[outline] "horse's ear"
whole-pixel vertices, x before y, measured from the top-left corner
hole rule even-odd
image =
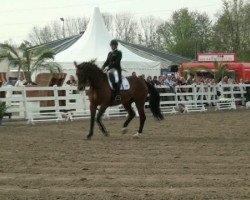
[[[95,64],[97,60],[97,58],[90,60],[91,65],[92,64]]]
[[[78,67],[78,65],[76,61],[74,61],[74,64],[77,69]]]

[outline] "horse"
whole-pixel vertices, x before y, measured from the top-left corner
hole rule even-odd
[[[87,94],[89,96],[90,104],[90,112],[91,116],[90,121],[90,128],[88,136],[87,134],[87,139],[91,139],[93,135],[96,112],[98,110],[96,121],[101,131],[105,136],[110,136],[101,119],[102,117],[108,107],[117,105],[122,104],[127,112],[128,112],[128,116],[126,120],[123,125],[122,131],[124,134],[127,132],[129,124],[136,115],[131,105],[134,102],[137,108],[139,114],[140,124],[138,132],[133,136],[138,139],[140,135],[141,136],[146,118],[144,109],[145,103],[147,99],[148,94],[150,94],[149,99],[149,106],[151,110],[154,117],[159,121],[164,119],[160,109],[160,97],[159,93],[154,86],[147,82],[143,78],[137,77],[129,77],[127,78],[130,85],[130,89],[125,91],[121,91],[121,102],[115,102],[112,100],[112,96],[113,92],[108,80],[108,75],[101,70],[95,63],[95,60],[93,60],[88,62],[84,62],[78,65],[75,61],[74,63],[76,70],[76,75],[78,79],[78,90],[80,91],[85,90],[86,85],[89,84],[89,90]]]

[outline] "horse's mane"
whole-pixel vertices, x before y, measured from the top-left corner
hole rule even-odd
[[[100,82],[101,81],[105,80],[107,77],[103,71],[96,65],[96,60],[90,60],[92,61],[84,62],[78,65],[78,68],[81,73],[79,74],[82,74],[88,77],[88,78],[91,83],[92,84],[96,84]]]

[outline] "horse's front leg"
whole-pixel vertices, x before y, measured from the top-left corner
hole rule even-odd
[[[93,135],[94,128],[95,118],[97,106],[95,106],[91,104],[90,107],[91,116],[90,123],[90,129],[89,133],[87,137],[87,139],[91,139]]]
[[[107,106],[102,105],[99,110],[98,114],[97,115],[97,122],[100,128],[100,129],[105,136],[109,136],[108,132],[102,122],[101,119],[107,108]]]

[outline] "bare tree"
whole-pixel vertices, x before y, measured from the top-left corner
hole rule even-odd
[[[137,21],[132,14],[128,13],[122,13],[124,14],[119,14],[115,15],[114,23],[115,27],[115,32],[116,38],[123,40],[127,42],[133,42],[136,40],[138,28],[138,23]]]
[[[47,25],[43,27],[33,27],[30,33],[29,34],[29,40],[33,45],[37,45],[60,39],[61,39],[65,36],[67,37],[71,36],[76,35],[86,30],[87,25],[89,20],[87,20],[89,19],[84,17],[82,18],[66,18],[64,22],[64,30],[62,24],[58,19],[58,21],[54,21]]]
[[[140,20],[141,34],[139,34],[138,38],[138,42],[141,44],[146,46],[150,48],[157,49],[162,49],[163,47],[161,46],[162,42],[161,34],[158,33],[158,29],[162,22],[163,21],[152,16],[147,16],[149,17],[141,18]]]
[[[113,33],[114,32],[113,25],[114,20],[114,16],[108,13],[103,13],[103,15],[102,15],[106,26],[109,32]]]

